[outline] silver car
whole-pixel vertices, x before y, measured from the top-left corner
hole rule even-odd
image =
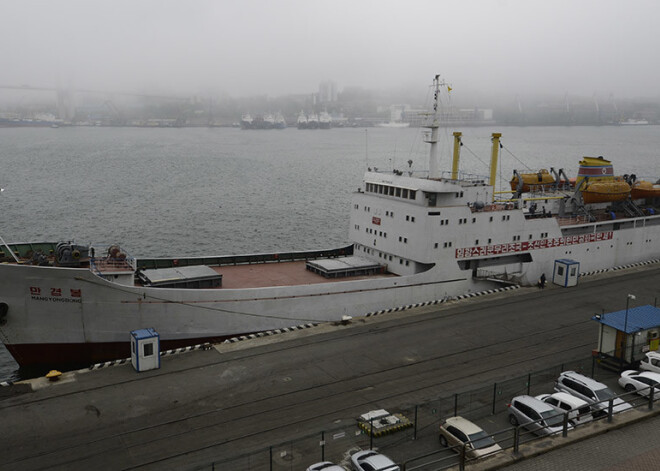
[[[513,398],[509,406],[509,420],[512,425],[516,426],[520,425],[524,427],[538,435],[549,435],[562,432],[563,428],[563,415],[559,413],[552,407],[548,404],[534,397],[527,395],[521,395]],[[569,422],[567,425],[568,429],[574,428]]]

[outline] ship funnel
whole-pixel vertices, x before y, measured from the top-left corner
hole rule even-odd
[[[453,132],[454,140],[453,162],[452,169],[452,179],[457,181],[458,177],[459,164],[460,154],[460,148],[462,145],[461,139],[462,133],[460,132]]]

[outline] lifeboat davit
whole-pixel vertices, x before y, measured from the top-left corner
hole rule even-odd
[[[547,188],[551,187],[555,185],[555,179],[545,168],[536,173],[523,173],[521,174],[515,173],[510,182],[512,192],[513,191],[518,191],[519,177],[522,179],[522,192],[530,192],[532,188],[536,189]]]
[[[588,182],[581,191],[583,200],[585,204],[596,203],[621,201],[626,200],[631,193],[631,188],[629,184],[622,180],[612,180],[610,181],[600,181]]]
[[[638,181],[633,184],[631,191],[631,199],[656,198],[660,197],[660,184],[653,184],[652,182],[644,181]]]

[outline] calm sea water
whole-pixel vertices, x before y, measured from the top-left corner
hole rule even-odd
[[[330,248],[350,243],[347,238],[351,193],[360,186],[365,167],[408,169],[419,171],[428,169],[428,148],[419,129],[356,128],[307,131],[293,130],[246,131],[230,128],[193,128],[171,129],[61,127],[28,129],[0,128],[0,187],[5,189],[0,198],[0,235],[8,242],[75,240],[81,243],[117,243],[136,257],[216,255]],[[564,168],[569,177],[576,174],[581,156],[603,156],[613,161],[616,174],[631,173],[656,179],[660,176],[660,133],[656,126],[634,126],[626,127],[551,127],[463,128],[462,170],[473,174],[488,175],[491,132],[503,132],[499,173],[505,182],[510,179],[512,169]],[[449,171],[453,129],[440,129],[440,168]],[[0,380],[18,378],[17,365],[0,344]]]

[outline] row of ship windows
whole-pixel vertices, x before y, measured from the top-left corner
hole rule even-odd
[[[416,190],[409,189],[377,184],[370,183],[366,183],[366,192],[374,193],[392,196],[401,198],[414,200],[416,197]]]
[[[370,228],[366,228],[365,231],[366,233],[376,235],[380,237],[387,238],[387,232],[379,231],[374,230]],[[407,237],[398,236],[398,241],[404,243],[408,243]],[[512,239],[513,242],[520,241],[521,239],[521,235],[514,235]],[[544,232],[540,234],[540,239],[545,239],[549,236],[547,232]],[[443,243],[445,248],[453,246],[451,242]],[[475,239],[475,246],[479,246],[479,239]],[[529,234],[527,239],[532,240],[533,236],[532,234]],[[359,231],[360,226],[355,224],[354,228]],[[492,239],[489,238],[487,243],[489,246],[492,242]],[[438,243],[436,243],[434,248],[438,248]]]
[[[373,249],[363,246],[357,248],[368,254],[373,254],[377,253],[379,258],[382,258],[386,260],[391,261],[393,260],[393,256]],[[406,260],[402,258],[397,257],[399,261],[399,264],[407,266],[409,266],[409,260]]]
[[[459,225],[463,224],[467,224],[468,218],[459,218],[458,223]],[[411,222],[415,222],[415,217],[407,214],[405,220]],[[449,225],[449,219],[440,219],[440,225]],[[502,221],[510,221],[510,215],[502,215]],[[386,211],[385,215],[390,217],[394,217],[394,211]],[[432,212],[428,214],[434,216],[439,216],[441,212]],[[371,207],[365,206],[364,209],[365,212],[370,212]],[[476,218],[474,216],[471,220],[472,224],[476,223]],[[493,216],[489,216],[489,222],[493,222],[494,218]],[[359,205],[355,204],[353,209],[359,209]]]

